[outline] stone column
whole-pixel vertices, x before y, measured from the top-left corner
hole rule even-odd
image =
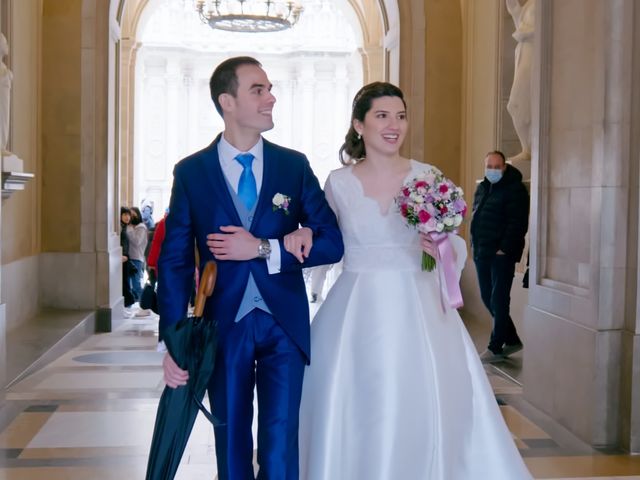
[[[111,311],[121,297],[120,254],[119,238],[115,231],[115,161],[109,149],[109,92],[114,80],[109,77],[109,53],[112,40],[108,18],[109,2],[83,2],[77,21],[73,16],[58,17],[54,8],[43,10],[43,53],[42,76],[50,80],[42,84],[42,140],[44,145],[42,157],[42,176],[47,179],[42,188],[42,254],[39,259],[39,286],[41,307],[95,310],[98,329],[111,329]],[[61,283],[61,271],[71,273]]]
[[[365,82],[370,83],[376,81],[385,81],[385,49],[379,45],[368,45],[363,48],[363,60],[365,64],[363,69],[365,73]]]
[[[167,66],[167,81],[166,114],[168,130],[166,131],[167,139],[165,165],[169,166],[175,163],[180,156],[180,143],[184,141],[184,125],[182,121],[184,117],[182,109],[184,108],[183,98],[179,98],[183,95],[183,76],[177,57],[171,56]],[[164,174],[162,179],[164,180]]]
[[[316,84],[315,73],[315,67],[311,60],[304,61],[299,67],[298,77],[299,87],[302,93],[300,102],[296,104],[300,110],[300,128],[294,129],[294,134],[298,139],[296,148],[310,155],[313,147],[313,136],[314,122],[313,113],[315,82]]]
[[[334,81],[335,103],[335,107],[339,113],[338,118],[343,120],[333,125],[333,136],[335,148],[330,157],[330,162],[336,169],[339,165],[338,151],[344,140],[344,138],[348,130],[351,116],[351,101],[349,89],[348,57],[344,57],[336,60],[336,69]]]
[[[174,59],[159,54],[153,51],[146,51],[141,72],[143,89],[137,104],[136,126],[140,129],[137,137],[134,187],[134,205],[139,206],[140,201],[151,193],[166,180],[166,172],[171,161],[177,157],[177,137],[182,132],[178,128],[176,123],[181,117],[177,115],[178,103],[179,73]]]
[[[615,139],[619,134],[622,141],[629,141],[628,149],[623,149],[623,156],[628,156],[629,172],[629,200],[630,209],[628,218],[629,226],[627,257],[625,314],[621,343],[621,414],[619,418],[620,434],[620,444],[624,449],[634,453],[640,453],[640,282],[638,276],[640,272],[640,233],[640,196],[639,192],[640,176],[640,83],[640,38],[637,34],[640,28],[640,7],[637,2],[627,1],[624,7],[619,9],[610,17],[621,27],[614,37],[612,44],[618,47],[613,63],[626,74],[622,76],[622,90],[627,97],[627,101],[617,105],[623,115],[618,115],[619,128],[612,133]]]
[[[0,262],[0,386],[4,386],[6,381],[6,335],[7,331],[6,324],[6,306],[4,300],[2,289],[2,262]],[[2,252],[2,202],[0,199],[0,252]],[[0,391],[0,404],[5,400],[5,390],[3,387]]]
[[[202,81],[193,66],[193,59],[190,59],[190,64],[185,68],[183,81],[186,99],[185,103],[186,113],[185,117],[186,121],[185,126],[186,130],[185,135],[187,141],[185,150],[183,154],[187,154],[197,149],[197,131],[199,108],[199,99],[198,95],[199,87]],[[168,172],[170,178],[172,171]],[[210,108],[214,108],[212,102]]]
[[[120,102],[119,132],[120,146],[119,160],[120,168],[120,205],[131,205],[133,198],[134,135],[135,134],[134,123],[135,101],[135,78],[137,54],[141,44],[131,38],[124,38],[119,41],[120,63],[120,77],[119,82],[120,90],[119,94]]]
[[[533,135],[530,296],[524,323],[524,392],[526,399],[591,445],[602,447],[625,447],[640,454],[640,388],[637,272],[638,268],[638,104],[638,40],[634,33],[640,26],[640,9],[633,0],[564,2],[540,0],[536,27],[537,35],[533,88]]]

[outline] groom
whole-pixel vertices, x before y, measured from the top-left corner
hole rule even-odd
[[[254,480],[252,427],[254,386],[258,396],[258,447],[259,479],[298,480],[298,415],[304,367],[310,361],[309,314],[301,268],[338,262],[343,254],[342,238],[334,216],[304,154],[269,143],[260,134],[273,128],[272,111],[275,101],[268,78],[258,61],[250,57],[237,57],[226,60],[215,69],[210,81],[211,97],[225,124],[225,130],[211,145],[179,162],[175,167],[169,216],[166,221],[166,234],[159,262],[158,298],[160,317],[160,334],[185,316],[191,290],[195,259],[194,242],[198,251],[200,267],[214,256],[218,264],[216,287],[203,315],[217,320],[219,333],[218,356],[209,391],[213,412],[225,425],[215,429],[219,480]],[[185,384],[188,376],[167,353],[163,364],[165,380],[172,389]]]

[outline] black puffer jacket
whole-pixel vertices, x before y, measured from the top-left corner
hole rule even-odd
[[[502,179],[493,185],[486,178],[479,184],[474,196],[473,211],[471,226],[471,236],[474,258],[489,257],[495,255],[497,251],[501,250],[515,261],[519,261],[523,252],[528,225],[529,203],[529,195],[522,181],[522,173],[508,163]]]

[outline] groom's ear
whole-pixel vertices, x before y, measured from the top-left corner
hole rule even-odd
[[[223,111],[228,111],[232,110],[234,103],[234,99],[232,95],[228,93],[223,93],[218,96],[218,101]]]

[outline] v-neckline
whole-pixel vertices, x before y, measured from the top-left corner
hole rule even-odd
[[[350,175],[354,178],[354,180],[357,184],[361,194],[363,198],[373,203],[377,206],[377,211],[380,216],[384,218],[388,217],[393,205],[395,201],[395,197],[390,201],[385,211],[383,211],[383,205],[376,199],[365,194],[365,190],[361,180],[354,172],[354,165],[349,165],[349,171]],[[398,192],[407,181],[412,174],[414,170],[413,159],[409,159],[410,166],[409,170],[403,179]]]

